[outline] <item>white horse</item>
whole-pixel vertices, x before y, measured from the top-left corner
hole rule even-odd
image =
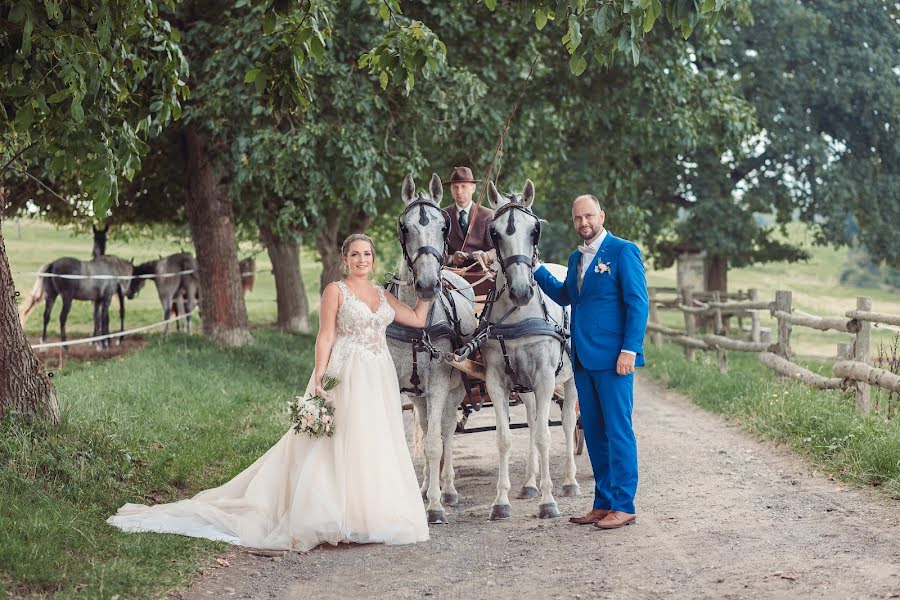
[[[397,286],[395,293],[400,301],[413,307],[417,297],[433,302],[426,331],[429,335],[423,339],[423,331],[392,324],[388,331],[388,345],[396,367],[400,386],[414,404],[419,425],[424,432],[425,467],[423,476],[422,493],[428,499],[427,516],[430,524],[448,523],[442,503],[452,506],[458,505],[459,495],[454,484],[452,444],[456,426],[457,410],[465,393],[460,373],[443,360],[443,355],[468,340],[477,323],[474,310],[474,294],[471,289],[456,291],[451,288],[467,288],[467,282],[456,274],[442,269],[447,250],[447,236],[449,232],[449,217],[439,206],[443,192],[441,179],[434,173],[430,183],[431,196],[416,193],[412,175],[405,176],[402,189],[404,209],[397,222],[403,254],[394,282]],[[440,464],[442,453],[444,461],[442,487]]]
[[[491,181],[488,188],[488,199],[496,212],[490,230],[500,268],[496,281],[496,291],[487,321],[490,325],[490,334],[481,347],[486,371],[486,385],[495,410],[497,440],[500,457],[497,493],[490,515],[491,520],[505,520],[511,517],[509,468],[510,436],[508,398],[511,391],[517,388],[534,391],[521,394],[527,410],[530,440],[526,480],[519,498],[541,496],[538,514],[540,518],[559,517],[560,513],[553,495],[549,461],[550,447],[549,413],[556,384],[562,384],[564,392],[562,418],[567,454],[566,472],[563,493],[566,497],[580,495],[580,488],[575,478],[574,441],[576,421],[575,407],[577,396],[571,363],[565,353],[562,333],[568,322],[567,310],[553,302],[540,291],[533,278],[532,266],[540,236],[540,221],[531,211],[535,193],[532,181],[527,179],[521,198],[501,196]],[[553,269],[557,277],[565,277],[565,268],[556,264]],[[539,492],[535,485],[536,470],[540,472]]]

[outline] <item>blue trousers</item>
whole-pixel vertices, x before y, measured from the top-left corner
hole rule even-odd
[[[619,511],[632,514],[636,513],[634,502],[638,480],[637,446],[632,424],[634,373],[624,376],[617,375],[615,371],[591,371],[583,369],[579,363],[574,371],[579,400],[581,422],[595,479],[595,495],[593,508]]]

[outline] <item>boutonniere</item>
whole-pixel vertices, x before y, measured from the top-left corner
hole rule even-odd
[[[598,263],[595,267],[594,272],[597,273],[611,273],[611,263],[605,263],[599,260]]]

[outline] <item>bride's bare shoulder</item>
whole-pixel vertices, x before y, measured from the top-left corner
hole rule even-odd
[[[321,301],[323,304],[327,303],[329,304],[340,305],[343,299],[343,295],[340,287],[339,282],[332,282],[327,284],[322,294]]]

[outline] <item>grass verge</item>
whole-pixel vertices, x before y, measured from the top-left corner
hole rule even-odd
[[[792,381],[778,381],[773,373],[758,362],[756,355],[729,352],[729,373],[719,374],[713,354],[698,352],[695,362],[685,361],[681,347],[666,342],[662,348],[646,347],[648,366],[645,372],[669,387],[681,391],[703,408],[725,415],[750,430],[791,446],[837,478],[857,485],[879,487],[891,497],[900,498],[900,418],[886,419],[877,413],[865,417],[857,411],[851,395],[837,391],[820,391]],[[807,365],[815,370],[817,365]]]
[[[70,363],[55,380],[63,414],[59,428],[39,423],[25,425],[7,420],[0,422],[0,593],[16,597],[154,598],[184,584],[210,556],[221,550],[225,544],[161,534],[123,534],[104,522],[124,502],[167,502],[228,481],[267,450],[288,428],[287,401],[305,388],[313,360],[313,338],[258,330],[253,346],[223,351],[198,336],[153,337],[145,349],[121,358],[94,363]]]

